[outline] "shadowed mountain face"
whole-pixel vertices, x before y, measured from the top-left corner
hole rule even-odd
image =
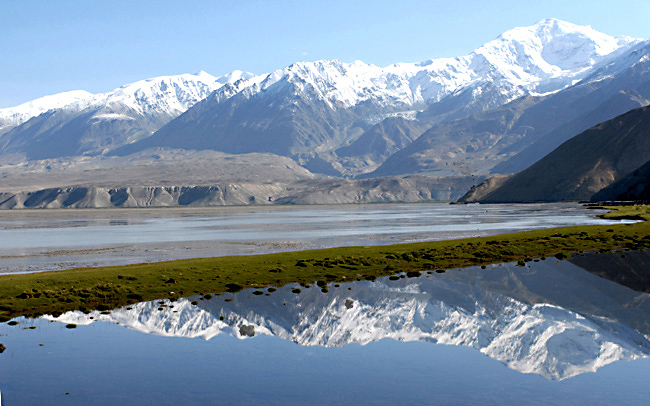
[[[313,151],[345,138],[345,129],[350,126],[353,132],[359,115],[347,109],[333,109],[324,101],[318,98],[314,89],[302,81],[296,82],[281,82],[263,92],[253,94],[249,91],[243,91],[225,100],[218,94],[211,96],[172,122],[162,128],[151,137],[139,143],[130,145],[115,152],[123,155],[153,146],[190,149],[210,149],[230,153],[267,152],[287,156],[311,155]]]
[[[650,106],[629,112],[590,129],[566,142],[534,165],[502,182],[498,182],[495,188],[476,188],[461,199],[463,201],[499,202],[528,202],[543,201],[590,200],[597,192],[629,174],[650,160]]]
[[[593,201],[650,201],[650,161],[631,173],[596,193],[591,199]]]
[[[117,145],[129,143],[147,136],[176,116],[163,112],[151,115],[144,115],[123,104],[114,104],[109,107],[95,108],[90,108],[82,112],[71,110],[57,110],[49,111],[30,120],[21,126],[7,133],[1,141],[0,148],[8,152],[20,153],[32,160],[39,160],[51,158],[79,156],[84,154],[99,155]]]
[[[645,61],[633,65],[623,72],[613,77],[607,78],[600,82],[586,86],[582,97],[570,97],[572,91],[562,92],[568,95],[558,95],[556,105],[553,113],[549,115],[541,114],[540,117],[551,118],[550,123],[558,121],[563,124],[554,129],[548,131],[543,136],[539,136],[523,150],[507,160],[493,167],[492,173],[515,173],[527,168],[551,152],[566,141],[591,127],[634,109],[650,104],[650,61]],[[647,55],[650,51],[649,47],[644,47],[631,53],[635,55]],[[578,86],[576,90],[582,87]]]
[[[550,96],[523,98],[494,109],[451,121],[434,124],[417,139],[388,158],[371,176],[382,176],[412,173],[434,173],[439,175],[451,173],[477,174],[518,172],[528,167],[569,139],[593,126],[631,110],[650,104],[650,62],[642,62],[611,78],[594,83],[581,84]]]
[[[508,264],[484,270],[473,268],[392,281],[385,277],[373,282],[358,282],[337,287],[330,283],[328,293],[323,293],[318,287],[304,288],[300,294],[291,293],[292,285],[266,295],[241,292],[227,302],[221,297],[198,301],[196,306],[186,299],[166,303],[163,309],[158,302],[136,304],[132,308],[115,310],[109,315],[94,312],[87,315],[77,312],[62,315],[58,321],[88,324],[96,320],[109,320],[139,331],[167,336],[198,337],[209,339],[220,334],[229,334],[244,339],[260,334],[271,335],[306,346],[344,346],[354,342],[363,345],[386,338],[402,341],[420,341],[436,344],[469,346],[517,371],[538,374],[549,379],[564,379],[597,369],[618,360],[629,360],[650,356],[650,297],[593,275],[566,261],[545,260],[523,268]]]

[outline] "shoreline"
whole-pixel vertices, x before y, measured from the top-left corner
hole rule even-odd
[[[102,267],[209,257],[262,254],[296,250],[357,246],[398,244],[485,236],[544,228],[577,225],[619,223],[598,219],[594,216],[606,210],[595,211],[574,203],[519,205],[470,205],[454,206],[446,204],[403,204],[294,206],[290,209],[272,207],[221,208],[207,210],[202,208],[134,210],[112,209],[33,211],[0,217],[0,238],[4,243],[0,250],[0,274],[13,274],[95,267]]]
[[[351,246],[255,255],[246,255],[188,259],[162,262],[10,275],[0,275],[0,321],[7,321],[16,317],[35,317],[47,314],[55,315],[70,310],[107,310],[142,301],[161,299],[173,299],[198,294],[217,294],[251,288],[279,287],[289,283],[317,284],[326,292],[328,283],[377,278],[401,273],[442,272],[447,269],[515,261],[523,266],[534,258],[555,257],[559,259],[568,259],[573,252],[596,251],[609,251],[620,248],[633,249],[650,249],[650,209],[646,206],[622,207],[605,207],[611,211],[598,217],[609,219],[636,219],[645,221],[631,224],[574,226],[536,230],[482,237],[376,246]]]

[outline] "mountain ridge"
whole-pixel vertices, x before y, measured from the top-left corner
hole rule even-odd
[[[467,55],[379,67],[359,61],[348,63],[337,60],[298,62],[269,73],[256,75],[239,71],[217,78],[204,72],[142,80],[100,95],[70,94],[48,108],[44,102],[22,124],[0,130],[0,164],[13,165],[7,173],[27,163],[59,159],[73,162],[80,157],[130,157],[153,148],[216,151],[228,154],[270,153],[290,159],[318,176],[363,179],[417,174],[432,176],[482,177],[492,173],[513,171],[531,162],[543,150],[552,149],[569,137],[625,109],[639,107],[650,102],[650,41],[626,37],[614,37],[557,19],[547,19],[527,27],[517,27],[488,42]],[[0,117],[15,117],[19,110],[0,109]]]

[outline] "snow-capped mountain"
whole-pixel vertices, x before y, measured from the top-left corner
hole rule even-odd
[[[588,77],[590,81],[602,80],[604,69],[613,65],[617,58],[639,45],[642,41],[626,37],[611,37],[586,27],[551,19],[531,26],[511,30],[466,56],[433,60],[417,63],[401,63],[382,68],[360,62],[346,63],[335,60],[296,63],[241,85],[237,92],[230,89],[228,94],[209,97],[147,139],[118,152],[124,154],[151,147],[213,149],[230,153],[269,152],[292,157],[313,171],[329,174],[357,175],[375,168],[391,155],[408,144],[433,125],[498,108],[523,97],[542,99],[544,95],[555,94],[571,87]],[[362,140],[360,146],[353,145],[356,140]],[[385,126],[385,120],[394,121]],[[499,162],[488,161],[491,166]]]
[[[83,110],[66,107],[47,111],[0,137],[0,154],[13,154],[33,160],[78,155],[126,155],[154,147],[182,149],[209,149],[233,154],[259,152],[289,156],[313,172],[337,176],[380,176],[422,173],[441,175],[486,175],[496,166],[553,132],[561,131],[545,147],[598,123],[621,113],[619,109],[639,107],[648,101],[646,73],[650,42],[628,37],[610,37],[591,28],[549,18],[531,26],[512,29],[464,56],[378,67],[358,61],[349,64],[336,60],[299,62],[270,73],[256,76],[239,72],[217,79],[205,73],[145,80],[93,98]],[[591,112],[623,90],[615,85],[628,86],[635,94],[612,111]],[[390,159],[407,148],[402,157]]]
[[[219,334],[229,334],[244,340],[253,333],[276,336],[306,346],[344,346],[351,343],[366,344],[386,338],[402,341],[422,341],[436,344],[469,346],[521,373],[535,373],[550,379],[564,379],[597,369],[618,360],[630,360],[650,355],[649,295],[641,294],[595,276],[567,262],[553,263],[545,261],[524,269],[511,265],[485,270],[474,268],[397,281],[381,280],[333,287],[324,295],[316,286],[297,295],[287,286],[268,296],[254,296],[250,291],[237,294],[230,303],[219,297],[192,305],[191,298],[166,303],[163,309],[158,302],[141,303],[106,314],[71,312],[58,317],[57,321],[88,324],[98,320],[112,321],[142,332],[170,336],[211,338]]]
[[[222,77],[215,77],[205,72],[159,77],[140,81],[121,87],[110,92],[92,95],[86,92],[65,93],[46,97],[40,102],[35,101],[13,108],[0,110],[0,117],[18,117],[23,123],[5,134],[0,141],[0,149],[7,153],[21,153],[32,159],[36,159],[87,154],[93,155],[102,154],[118,146],[130,143],[147,136],[222,86],[250,78],[252,74],[236,71]],[[27,109],[32,104],[37,108]]]
[[[91,93],[81,90],[76,91],[71,91],[43,97],[24,103],[15,107],[0,109],[0,134],[11,128],[19,125],[25,122],[31,118],[39,115],[49,110],[60,109],[70,105],[82,106],[90,104],[95,96]]]
[[[509,101],[526,94],[542,94],[554,92],[572,85],[587,76],[592,68],[602,65],[641,41],[628,37],[612,37],[594,30],[589,26],[580,26],[555,19],[547,19],[529,27],[521,27],[508,31],[466,56],[431,60],[418,63],[399,63],[383,68],[361,62],[346,63],[336,60],[325,60],[313,62],[299,62],[269,74],[258,86],[255,92],[269,91],[277,83],[290,82],[299,84],[297,90],[308,94],[310,89],[314,96],[326,101],[333,108],[350,108],[365,102],[371,102],[395,108],[416,106],[439,101],[450,94],[468,87],[474,88],[487,82],[497,83],[511,92],[505,100]]]

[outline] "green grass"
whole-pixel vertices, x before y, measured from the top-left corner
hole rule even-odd
[[[650,221],[630,225],[582,226],[529,231],[495,236],[454,240],[365,247],[347,247],[258,255],[205,258],[123,266],[78,269],[30,274],[0,276],[0,322],[19,316],[34,317],[46,314],[56,315],[69,310],[107,310],[136,302],[195,295],[218,294],[252,288],[278,287],[293,282],[301,283],[305,287],[316,282],[318,288],[332,282],[362,280],[373,280],[377,277],[403,272],[415,275],[419,272],[514,261],[524,265],[532,259],[545,257],[568,258],[572,252],[593,251],[606,251],[618,248],[641,249],[650,247]],[[602,216],[606,218],[627,218],[650,219],[650,207],[645,206],[607,208],[613,211]]]

